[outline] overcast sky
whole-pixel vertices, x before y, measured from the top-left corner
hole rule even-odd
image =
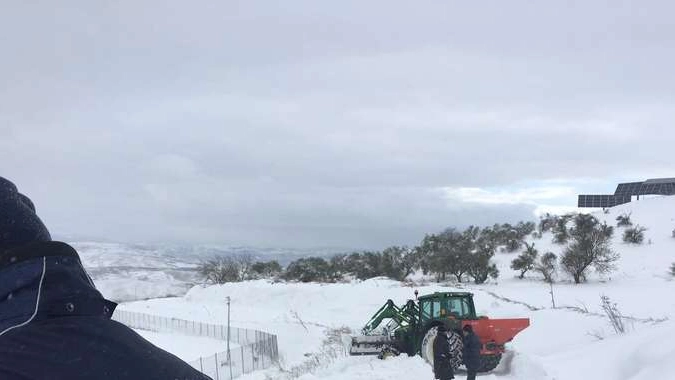
[[[533,219],[536,212],[574,207],[577,193],[611,193],[617,181],[674,175],[675,23],[671,22],[675,8],[667,1],[348,1],[81,1],[5,1],[0,14],[0,175],[12,180],[35,201],[40,215],[56,236],[129,242],[185,242],[290,247],[328,246],[370,248],[417,243],[424,235],[447,227]]]

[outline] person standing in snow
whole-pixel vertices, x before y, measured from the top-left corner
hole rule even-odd
[[[475,380],[477,371],[480,367],[481,361],[480,356],[481,342],[477,335],[475,334],[471,325],[465,325],[463,328],[464,339],[463,340],[463,359],[467,372],[467,380]]]
[[[438,328],[436,337],[433,344],[434,362],[434,370],[435,378],[439,380],[447,380],[454,379],[453,369],[451,363],[451,356],[450,347],[447,334],[447,328],[443,325],[439,325]]]
[[[30,199],[19,192],[13,183],[0,176],[0,380],[81,380],[106,379],[127,380],[135,379],[154,380],[212,380],[175,356],[154,346],[131,329],[111,319],[116,304],[103,298],[84,269],[76,251],[65,243],[52,241],[49,232],[35,212],[35,207]]]

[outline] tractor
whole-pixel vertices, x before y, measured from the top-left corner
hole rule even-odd
[[[353,337],[350,351],[350,355],[377,355],[381,358],[404,353],[411,356],[420,355],[433,366],[433,344],[439,325],[444,325],[451,333],[448,339],[454,359],[452,363],[454,370],[462,364],[462,327],[470,324],[482,343],[480,372],[489,372],[497,367],[505,350],[505,344],[511,341],[520,332],[529,326],[530,322],[528,318],[510,319],[493,319],[483,316],[477,316],[473,300],[473,294],[466,292],[439,292],[419,297],[415,290],[416,300],[410,300],[402,307],[396,306],[392,300],[388,300],[367,323],[362,331],[363,335]],[[388,321],[380,328],[385,320]]]

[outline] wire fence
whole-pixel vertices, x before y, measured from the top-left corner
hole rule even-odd
[[[278,348],[276,335],[270,334],[262,331],[230,327],[230,342],[235,343],[240,346],[208,357],[201,357],[197,360],[189,363],[190,365],[216,380],[222,380],[233,379],[245,374],[258,370],[269,368],[278,362]],[[126,311],[116,310],[113,319],[132,328],[156,332],[175,333],[192,336],[213,338],[223,340],[228,340],[228,326],[211,324]]]

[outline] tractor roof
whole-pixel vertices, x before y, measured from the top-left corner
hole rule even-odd
[[[434,292],[434,293],[418,297],[419,300],[434,299],[439,298],[443,298],[466,297],[473,297],[473,293],[467,292]]]

